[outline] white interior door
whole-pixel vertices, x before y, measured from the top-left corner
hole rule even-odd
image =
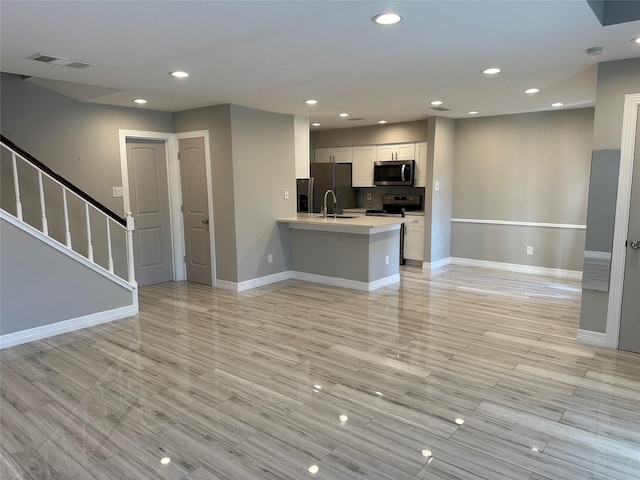
[[[640,353],[640,106],[638,112],[638,122],[636,126],[636,134],[632,188],[628,231],[622,304],[619,343],[619,349]]]
[[[182,192],[182,203],[185,243],[185,259],[187,280],[212,286],[212,272],[210,238],[211,227],[208,203],[208,187],[207,183],[205,146],[203,137],[179,139],[179,156]]]
[[[136,140],[127,142],[127,165],[129,185],[130,207],[135,220],[135,229],[133,237],[134,259],[136,281],[141,286],[169,281],[173,281],[173,255],[165,146],[164,141]]]

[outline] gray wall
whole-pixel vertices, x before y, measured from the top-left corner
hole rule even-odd
[[[425,191],[425,195],[429,197],[430,209],[425,208],[425,261],[434,262],[450,257],[451,251],[451,228],[454,166],[455,156],[456,124],[454,120],[441,117],[434,117],[429,123],[427,182],[428,187]],[[435,192],[434,187],[435,181],[439,182],[439,190]]]
[[[419,121],[382,125],[359,127],[348,125],[341,129],[318,131],[312,131],[310,135],[311,148],[342,146],[350,146],[380,144],[411,142],[420,142],[427,141],[427,120],[421,120]]]
[[[209,130],[211,144],[215,242],[216,256],[216,274],[218,279],[233,282],[240,282],[288,270],[288,236],[286,227],[276,225],[276,217],[295,215],[295,182],[293,116],[266,112],[233,105],[216,106],[174,113],[175,133],[196,130]],[[267,264],[267,253],[273,254],[274,262]],[[289,191],[290,199],[284,200],[285,189]]]
[[[133,298],[131,292],[41,241],[2,219],[0,223],[0,299],[0,334],[3,335],[113,309],[133,305]]]
[[[295,153],[294,148],[294,116],[278,114],[237,106],[231,106],[233,166],[233,178],[235,198],[236,248],[238,259],[238,282],[244,281],[289,270],[288,230],[286,225],[276,223],[276,218],[295,215],[296,209]],[[268,253],[273,254],[273,264],[266,263]],[[289,200],[284,199],[284,191],[289,191]]]
[[[610,150],[619,151],[621,147],[621,141],[624,100],[626,94],[640,93],[640,58],[600,63],[598,67],[598,73],[592,149],[596,152],[602,150]],[[583,288],[582,295],[582,306],[580,322],[580,329],[604,333],[606,326],[608,303],[608,292],[597,291],[587,288]],[[587,231],[589,236],[591,229],[598,229],[603,227],[597,222],[587,224]],[[609,168],[617,170],[619,166],[617,161],[614,156]],[[593,181],[606,181],[604,176],[600,180],[594,176]],[[598,190],[597,186],[592,186],[592,190]]]
[[[453,218],[568,224],[585,224],[592,142],[593,109],[586,108],[458,120],[456,124],[456,143],[453,194]],[[490,228],[484,225],[452,223],[452,256],[570,270],[582,270],[581,259],[584,243],[584,231],[568,232],[558,229],[515,227],[495,225]],[[534,255],[526,255],[526,245],[534,246]],[[491,245],[510,245],[507,250],[487,247]]]

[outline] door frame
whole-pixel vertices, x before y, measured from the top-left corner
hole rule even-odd
[[[205,163],[209,218],[209,243],[211,263],[211,271],[212,287],[216,285],[216,268],[215,245],[214,213],[213,204],[211,156],[209,130],[200,130],[198,131],[191,131],[174,134],[176,150],[176,159],[178,186],[181,189],[180,176],[180,167],[177,153],[179,149],[178,141],[182,139],[195,138],[202,137],[204,141],[205,155]],[[184,253],[186,251],[185,240],[183,230],[181,230],[182,244]],[[184,270],[186,279],[186,264],[183,260],[182,266]],[[183,228],[184,222],[181,209],[180,209],[182,221],[180,228]],[[182,205],[182,193],[179,189],[180,195],[178,200]]]
[[[169,206],[172,246],[171,244],[172,255],[173,277],[174,281],[186,280],[186,272],[184,260],[184,242],[182,226],[181,203],[180,171],[178,161],[178,147],[177,140],[173,133],[119,129],[119,140],[123,199],[123,206],[125,215],[131,211],[128,171],[128,163],[126,147],[127,140],[159,140],[164,142],[168,184]]]
[[[625,95],[622,129],[620,165],[613,240],[611,269],[607,316],[606,335],[606,346],[613,348],[618,348],[621,319],[623,290],[626,258],[626,249],[625,242],[627,238],[631,200],[632,178],[634,165],[635,145],[637,129],[638,114],[640,106],[640,93]]]

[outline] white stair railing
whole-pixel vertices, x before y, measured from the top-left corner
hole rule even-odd
[[[107,270],[112,274],[117,275],[114,271],[114,253],[111,228],[114,226],[123,232],[126,244],[126,256],[127,274],[124,280],[135,286],[135,279],[133,249],[133,238],[134,222],[131,212],[127,212],[124,219],[120,217],[70,183],[4,137],[1,138],[0,145],[11,154],[11,164],[14,190],[15,194],[15,217],[24,223],[24,206],[21,199],[20,178],[18,171],[19,161],[34,169],[37,173],[38,179],[38,189],[41,230],[43,234],[52,238],[49,232],[49,222],[47,218],[47,200],[44,189],[43,176],[62,190],[62,205],[64,221],[64,246],[82,255],[82,252],[73,245],[70,225],[68,201],[69,194],[84,204],[84,219],[86,226],[86,258],[91,262]],[[102,266],[94,261],[94,243],[92,237],[91,212],[96,212],[106,220],[106,247],[107,267]]]

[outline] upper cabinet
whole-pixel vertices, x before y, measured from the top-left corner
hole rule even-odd
[[[415,160],[416,156],[415,143],[404,143],[400,144],[393,144],[377,145],[377,161],[406,160]]]
[[[309,176],[310,139],[309,130],[309,121],[308,117],[295,115],[294,118],[294,126],[295,170],[296,178],[308,178]]]
[[[425,142],[415,143],[415,181],[414,186],[419,187],[427,187],[427,166],[428,144]]]
[[[314,153],[315,163],[352,163],[353,153],[353,147],[350,146],[346,147],[338,147],[316,148]]]
[[[373,171],[374,163],[376,160],[376,145],[367,145],[365,146],[357,146],[353,147],[352,178],[352,187],[373,187]]]

